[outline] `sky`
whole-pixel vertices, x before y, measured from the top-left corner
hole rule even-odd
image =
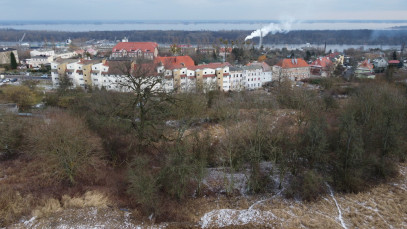
[[[407,20],[407,0],[277,0],[171,0],[0,0],[0,20],[120,20],[285,20],[290,19],[305,20]]]

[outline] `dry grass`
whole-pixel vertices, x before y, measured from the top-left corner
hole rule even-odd
[[[35,203],[34,199],[32,195],[28,195],[24,196],[17,192],[11,189],[0,185],[0,227],[5,226],[15,221],[25,214],[28,214],[31,208]]]
[[[54,213],[59,212],[62,210],[60,202],[57,200],[52,198],[50,199],[45,200],[42,206],[38,207],[32,211],[32,216],[37,217],[35,218],[40,218],[44,217],[49,216]]]
[[[89,207],[106,208],[110,203],[108,196],[104,194],[97,191],[87,191],[83,196],[79,197],[70,197],[66,195],[63,196],[61,202],[63,207],[66,208],[80,208]]]
[[[308,203],[289,201],[283,199],[279,197],[272,197],[257,204],[248,211],[247,203],[236,207],[231,208],[230,204],[231,200],[216,200],[211,204],[203,204],[203,212],[209,212],[207,206],[211,205],[215,214],[211,214],[209,226],[212,227],[223,225],[222,218],[228,218],[232,219],[229,226],[233,228],[235,222],[242,227],[242,221],[246,222],[248,227],[300,228],[342,228],[337,207],[332,196],[326,196],[317,202]],[[407,228],[407,164],[400,165],[400,177],[396,180],[378,186],[365,193],[351,194],[339,194],[334,196],[337,201],[342,213],[342,217],[344,222],[348,228]],[[226,213],[221,210],[217,211],[214,209],[233,209]],[[197,219],[196,215],[190,218]],[[254,203],[256,199],[252,199],[251,202]],[[199,201],[197,206],[201,206]]]
[[[61,211],[65,209],[76,208],[96,207],[97,208],[106,208],[109,203],[108,197],[104,194],[97,191],[88,191],[83,195],[79,197],[71,197],[67,195],[63,196],[61,201],[52,198],[47,200],[43,201],[43,204],[32,211],[32,216],[38,218],[46,217]]]

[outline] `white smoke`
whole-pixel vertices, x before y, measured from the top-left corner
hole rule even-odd
[[[292,25],[292,21],[287,21],[287,22],[279,24],[271,23],[269,25],[265,26],[262,28],[252,32],[250,35],[245,38],[245,41],[256,37],[260,37],[260,36],[264,37],[270,33],[272,34],[281,33],[288,33],[291,29]]]

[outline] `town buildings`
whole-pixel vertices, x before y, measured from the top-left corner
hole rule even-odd
[[[173,91],[182,93],[191,92],[207,92],[211,90],[233,91],[252,90],[261,88],[266,82],[270,82],[272,78],[271,68],[267,65],[259,63],[255,63],[249,66],[231,67],[230,63],[214,63],[199,65],[194,65],[193,59],[188,56],[177,56],[173,57],[157,57],[152,63],[137,65],[135,61],[127,60],[86,60],[60,59],[51,63],[51,75],[54,86],[58,86],[60,82],[61,77],[68,77],[74,87],[89,88],[104,88],[108,90],[120,91],[124,92],[130,90],[126,85],[126,78],[140,68],[154,64],[154,70],[149,72],[150,77],[154,77],[161,82],[156,85],[166,91]]]

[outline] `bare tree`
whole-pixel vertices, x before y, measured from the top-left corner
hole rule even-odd
[[[138,147],[139,153],[142,149],[142,147],[147,145],[158,137],[162,137],[157,128],[157,125],[160,119],[159,116],[164,113],[165,108],[165,104],[172,101],[172,93],[171,86],[166,86],[172,83],[172,79],[167,80],[165,77],[165,69],[158,65],[152,62],[146,62],[141,60],[136,62],[118,62],[115,66],[110,65],[110,67],[116,68],[117,73],[116,76],[117,77],[116,84],[124,91],[130,92],[132,96],[129,108],[133,110],[132,115],[130,118],[132,127],[134,128],[137,134],[138,142]]]

